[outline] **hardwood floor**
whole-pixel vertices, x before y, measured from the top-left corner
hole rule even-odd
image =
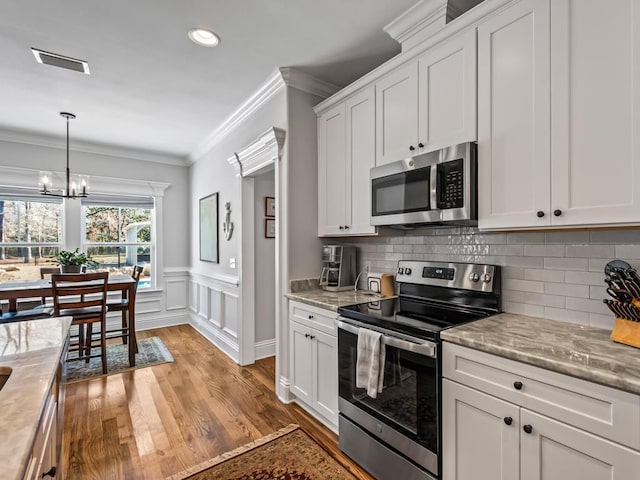
[[[336,436],[296,405],[283,405],[274,394],[275,363],[273,358],[262,360],[249,367],[240,367],[188,325],[139,332],[139,338],[158,335],[174,356],[174,362],[67,385],[64,432],[64,456],[67,460],[65,479],[161,479],[268,434],[291,423],[299,424],[359,478],[369,480],[370,476],[339,452]]]

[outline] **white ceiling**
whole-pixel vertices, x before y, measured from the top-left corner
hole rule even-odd
[[[0,129],[60,137],[64,135],[64,121],[57,112],[70,111],[79,117],[71,125],[71,140],[149,152],[184,158],[281,66],[294,67],[343,87],[400,51],[398,44],[382,31],[382,27],[413,5],[417,0],[26,0],[2,0],[0,21]],[[91,76],[37,63],[31,52],[31,47],[89,61]],[[187,37],[187,30],[195,26],[211,28],[221,36],[222,42],[216,49],[195,46]]]

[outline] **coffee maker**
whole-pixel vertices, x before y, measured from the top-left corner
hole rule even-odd
[[[331,291],[337,291],[353,289],[354,287],[356,271],[356,246],[331,245],[327,245],[322,247],[322,258],[323,266],[320,278],[320,285],[324,290]]]

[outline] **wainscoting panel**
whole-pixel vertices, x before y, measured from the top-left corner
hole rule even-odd
[[[166,280],[165,286],[166,294],[166,311],[184,309],[187,307],[187,291],[188,287],[186,278],[172,278]]]
[[[237,336],[239,307],[239,283],[237,278],[224,275],[207,275],[197,272],[191,272],[191,278],[189,282],[189,288],[190,308],[192,303],[197,307],[190,309],[195,313],[191,314],[191,324],[210,341],[237,362],[239,361],[239,345]]]
[[[223,292],[224,298],[224,323],[223,327],[225,331],[237,339],[237,331],[239,319],[238,316],[238,305],[239,295],[227,292]]]
[[[197,312],[198,302],[198,283],[193,280],[189,280],[189,309],[194,312]]]
[[[205,319],[209,319],[209,288],[207,285],[199,284],[198,287],[199,290],[198,295],[198,312],[197,312],[199,316]]]
[[[210,288],[210,312],[209,321],[219,328],[223,328],[224,308],[224,304],[223,291],[218,288]]]

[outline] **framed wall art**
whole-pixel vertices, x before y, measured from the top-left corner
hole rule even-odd
[[[218,213],[218,194],[217,192],[200,199],[199,204],[199,223],[200,239],[199,243],[200,251],[200,260],[208,262],[219,263]]]
[[[265,221],[265,238],[275,238],[276,236],[276,222],[274,218],[266,218]]]
[[[265,197],[265,216],[273,218],[276,214],[276,209],[275,198],[273,197],[267,197],[269,196]]]

